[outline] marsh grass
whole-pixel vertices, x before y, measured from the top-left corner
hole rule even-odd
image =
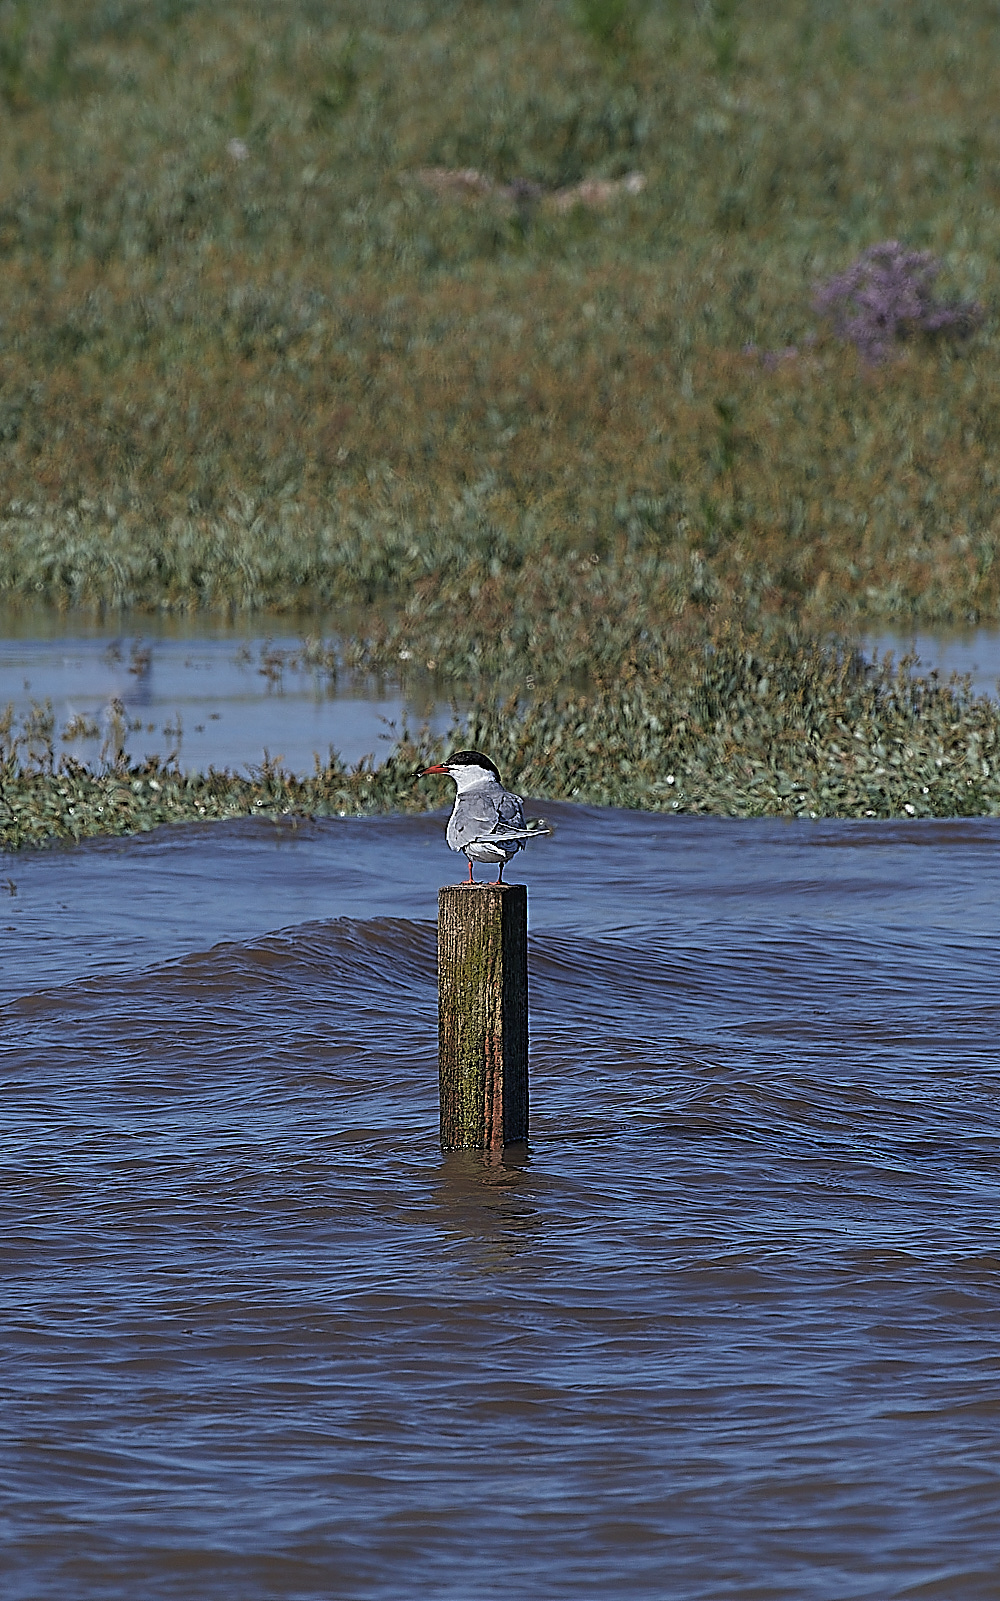
[[[531,796],[662,811],[748,816],[913,817],[1000,815],[1000,705],[971,693],[967,684],[914,678],[911,663],[865,662],[856,653],[777,640],[768,647],[740,634],[728,634],[677,655],[658,673],[627,664],[613,683],[544,697],[522,692],[503,703],[483,702],[442,741],[406,731],[385,762],[347,767],[333,754],[308,778],[292,775],[267,762],[249,773],[184,774],[173,762],[128,763],[120,728],[110,727],[99,771],[58,754],[51,708],[37,706],[19,726],[10,712],[0,723],[0,845],[7,850],[48,841],[147,830],[160,824],[242,817],[346,816],[378,811],[419,811],[451,799],[446,784],[417,778],[418,770],[460,743],[488,749],[511,784]]]
[[[289,0],[279,8],[160,0],[54,0],[43,8],[0,2],[0,586],[8,602],[225,612],[353,610],[350,663],[382,672],[422,671],[483,699],[529,693],[557,722],[578,689],[608,741],[628,673],[658,703],[678,662],[742,631],[750,651],[827,664],[831,632],[991,621],[1000,613],[997,496],[1000,390],[995,304],[1000,242],[1000,132],[981,112],[994,93],[995,8],[985,0],[669,4],[568,0],[457,6],[452,0]],[[942,299],[982,305],[983,320],[962,345],[910,337],[875,368],[814,311],[813,291],[886,239],[939,260]],[[600,205],[555,206],[550,197],[638,171],[647,182]],[[418,176],[428,169],[476,169],[493,187],[434,193]],[[963,805],[976,788],[927,790]],[[958,723],[991,716],[961,702]]]
[[[8,594],[56,602],[227,609],[407,597],[414,568],[429,585],[449,582],[449,530],[479,563],[504,562],[504,550],[616,552],[703,570],[684,606],[752,604],[813,619],[950,622],[997,616],[996,418],[1000,413],[993,313],[963,351],[911,342],[874,374],[815,316],[812,288],[891,236],[941,258],[943,295],[992,303],[998,268],[997,135],[980,111],[991,86],[993,10],[984,3],[913,7],[744,3],[696,8],[608,4],[315,6],[296,0],[272,14],[251,5],[7,4],[0,8],[0,245],[6,290],[0,344],[0,581]],[[488,196],[431,195],[412,176],[435,162],[545,189],[642,170],[648,185],[604,209],[503,208]],[[746,349],[792,352],[771,370]],[[531,603],[513,579],[512,607]]]

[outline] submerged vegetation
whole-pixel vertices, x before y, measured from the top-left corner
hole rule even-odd
[[[1000,259],[1000,128],[990,121],[996,18],[994,0],[698,0],[294,0],[266,9],[251,0],[0,0],[0,589],[11,604],[352,615],[348,659],[381,672],[419,670],[480,700],[479,723],[529,788],[644,805],[861,813],[993,809],[992,773],[972,773],[960,748],[991,764],[993,711],[965,695],[854,667],[849,641],[861,626],[956,625],[1000,620],[996,278]],[[310,810],[403,803],[401,771],[297,780],[72,772],[73,822],[57,779],[7,748],[4,835],[12,841],[158,820],[288,804]],[[537,740],[556,751],[543,778]]]

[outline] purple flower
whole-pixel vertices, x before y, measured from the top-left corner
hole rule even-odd
[[[970,334],[982,320],[982,307],[974,301],[945,302],[934,298],[931,287],[942,265],[928,252],[908,251],[895,239],[868,247],[844,273],[833,277],[815,291],[814,308],[832,315],[837,334],[853,342],[864,360],[874,364],[884,359],[892,343],[917,334],[963,336]]]

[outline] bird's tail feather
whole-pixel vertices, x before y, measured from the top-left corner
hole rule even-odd
[[[554,830],[550,827],[546,825],[492,832],[468,843],[500,843],[522,841],[552,834]]]

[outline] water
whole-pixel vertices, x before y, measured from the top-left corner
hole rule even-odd
[[[1000,1225],[997,1212],[1000,822],[777,822],[657,817],[545,805],[557,831],[511,865],[530,885],[532,1140],[495,1161],[436,1147],[434,892],[458,873],[443,844],[443,817],[201,826],[0,859],[1,1032],[6,1123],[0,1256],[5,1335],[0,1490],[9,1601],[254,1601],[258,1598],[606,1598],[993,1601],[1000,1587],[997,1427],[1000,1408]]]
[[[241,769],[261,764],[266,754],[293,772],[312,772],[317,755],[325,762],[332,746],[348,764],[367,755],[381,761],[396,741],[407,718],[414,729],[425,720],[442,733],[449,726],[452,714],[424,691],[404,696],[401,691],[294,664],[303,644],[301,638],[287,633],[243,635],[228,629],[192,637],[184,632],[122,634],[86,633],[77,625],[64,635],[0,639],[0,709],[11,703],[19,717],[49,700],[56,719],[58,749],[94,766],[110,731],[109,706],[117,698],[124,710],[126,748],[133,759],[175,756],[184,770],[203,771],[209,767]]]
[[[918,672],[937,671],[945,682],[954,674],[969,677],[975,693],[996,698],[1000,692],[1000,630],[983,628],[952,635],[937,635],[925,633],[891,634],[873,636],[864,642],[865,653],[881,655],[891,650],[898,659],[910,653],[919,659]]]

